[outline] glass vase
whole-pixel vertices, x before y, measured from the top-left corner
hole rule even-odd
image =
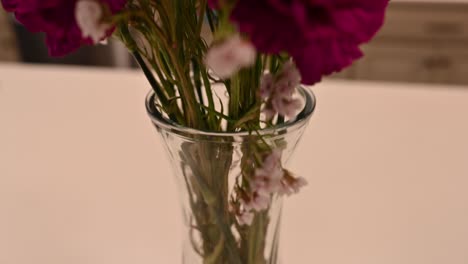
[[[178,186],[183,215],[183,241],[182,264],[280,264],[279,246],[282,200],[282,196],[275,194],[270,195],[268,205],[263,210],[254,212],[249,220],[250,224],[242,224],[235,212],[236,202],[242,194],[235,190],[246,181],[242,176],[246,170],[253,167],[252,157],[257,149],[265,144],[282,147],[281,164],[286,166],[308,123],[315,107],[315,99],[312,93],[299,87],[298,94],[303,104],[302,111],[293,119],[271,128],[260,130],[256,133],[240,132],[235,133],[207,132],[179,126],[166,118],[152,106],[155,94],[150,93],[147,98],[147,109],[152,121],[163,140]]]

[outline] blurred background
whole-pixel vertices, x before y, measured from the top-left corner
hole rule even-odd
[[[371,44],[363,47],[366,54],[365,58],[359,61],[352,67],[341,73],[334,76],[336,78],[428,83],[468,84],[468,22],[468,3],[459,0],[441,1],[430,0],[426,1],[417,0],[407,1],[400,0],[391,2],[385,26]],[[32,34],[28,32],[11,17],[0,12],[0,61],[19,61],[29,63],[55,63],[84,65],[106,67],[136,67],[132,59],[119,43],[111,40],[108,45],[103,45],[95,47],[86,47],[71,55],[63,58],[50,58],[47,53],[42,34]]]

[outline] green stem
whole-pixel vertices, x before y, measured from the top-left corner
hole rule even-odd
[[[197,35],[200,36],[201,34],[202,29],[204,22],[204,18],[206,13],[207,7],[207,0],[200,0],[200,12],[198,24]]]
[[[168,114],[170,119],[174,121],[181,122],[183,122],[183,118],[182,114],[178,111],[172,111],[168,109],[169,105],[170,105],[169,101],[156,80],[152,73],[147,66],[145,62],[141,56],[138,52],[134,51],[133,55],[140,66],[143,72],[154,91],[158,99],[161,103],[161,104],[165,109],[165,110]]]
[[[240,79],[239,75],[235,75],[235,76],[231,78],[230,94],[229,103],[229,114],[232,119],[236,120],[239,118],[240,112],[240,106],[239,108],[240,102],[241,90],[240,83]],[[234,127],[232,126],[228,126],[228,131],[232,131]]]

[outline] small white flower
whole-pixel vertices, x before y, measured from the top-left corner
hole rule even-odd
[[[301,108],[302,104],[300,100],[298,99],[287,98],[281,97],[275,97],[277,98],[273,98],[272,103],[273,108],[277,113],[281,115],[289,118],[293,118],[298,112]]]
[[[282,179],[284,173],[282,168],[279,165],[269,169],[265,168],[266,167],[258,168],[255,171],[255,179],[259,179],[259,180],[264,182],[271,181],[278,181]]]
[[[291,187],[295,193],[298,193],[302,187],[306,186],[308,183],[306,179],[302,177],[300,177],[296,179],[291,186]]]
[[[76,3],[75,13],[75,17],[78,25],[82,33],[82,36],[86,38],[90,37],[95,45],[98,43],[105,37],[107,32],[112,26],[107,23],[103,23],[102,19],[104,14],[102,5],[98,1],[92,0],[81,0]]]
[[[205,60],[205,64],[210,68],[221,78],[225,79],[230,77],[242,68],[250,66],[254,64],[256,57],[256,51],[253,45],[249,42],[243,39],[238,35],[231,37],[220,44],[211,47],[206,56]]]
[[[281,167],[281,163],[282,149],[280,148],[275,148],[271,153],[266,156],[262,165],[262,168],[268,171],[272,171],[277,169]]]
[[[260,91],[260,97],[263,99],[265,99],[269,97],[273,91],[274,85],[273,87],[274,81],[273,77],[270,73],[266,73],[268,74],[263,75],[261,79],[259,93]]]
[[[270,188],[271,190],[270,184],[271,180],[267,177],[259,177],[257,176],[251,181],[252,189],[257,190],[261,190],[265,192],[269,192]]]
[[[271,120],[277,113],[282,116],[293,118],[301,107],[301,100],[293,98],[294,91],[299,85],[301,81],[301,76],[298,70],[292,61],[289,61],[284,64],[281,70],[274,78],[268,75],[268,74],[263,77],[260,89],[260,94],[263,99],[267,99],[266,104],[262,111],[265,115],[266,120]]]
[[[281,181],[280,187],[278,191],[278,194],[282,196],[289,196],[293,194],[293,192],[290,187],[285,181]]]
[[[255,189],[260,191],[265,192],[270,194],[278,191],[281,179],[283,178],[284,172],[283,168],[281,166],[281,161],[282,149],[277,148],[267,155],[264,159],[261,167],[255,170],[255,176],[253,180],[253,185]]]
[[[245,206],[245,210],[249,211],[252,210],[259,212],[263,210],[265,210],[269,208],[271,198],[269,193],[265,192],[261,190],[258,190],[253,193],[251,199],[243,206]]]
[[[270,193],[274,193],[278,191],[281,183],[281,181],[272,177],[269,177],[272,175],[268,174],[263,174],[257,173],[256,176],[253,181],[253,185],[256,191],[257,190],[258,190],[262,192]]]
[[[292,61],[287,61],[284,65],[275,84],[276,91],[279,96],[289,98],[291,97],[295,90],[301,83],[301,77],[300,73]]]
[[[308,184],[306,180],[303,177],[295,178],[289,175],[285,175],[285,177],[281,182],[281,184],[278,193],[281,195],[285,195],[289,196],[300,191],[300,189]]]
[[[266,105],[262,110],[262,112],[265,116],[265,120],[269,121],[273,119],[277,113],[277,111],[273,109],[273,108],[270,103],[269,105]]]
[[[237,216],[237,218],[239,225],[246,225],[250,226],[252,224],[254,217],[254,213],[250,211],[244,211],[244,212]]]

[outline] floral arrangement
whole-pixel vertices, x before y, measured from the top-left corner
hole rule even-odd
[[[302,106],[300,101],[295,95],[300,84],[313,85],[321,81],[322,77],[340,71],[349,66],[363,55],[359,46],[372,38],[382,25],[388,0],[18,0],[1,0],[5,10],[14,13],[17,20],[31,31],[45,33],[47,45],[52,56],[63,56],[83,46],[101,43],[113,35],[124,43],[140,65],[156,96],[153,107],[173,123],[198,130],[214,132],[238,132],[247,131],[254,134],[263,129],[270,128],[294,119]],[[236,184],[231,192],[215,194],[229,200],[229,206],[224,206],[222,217],[225,225],[238,227],[240,236],[235,243],[225,242],[224,251],[215,246],[220,240],[219,232],[203,231],[200,223],[209,221],[209,214],[198,213],[193,227],[204,232],[202,250],[198,250],[205,263],[267,263],[265,258],[252,257],[252,248],[262,247],[251,243],[244,256],[242,242],[249,226],[256,225],[256,216],[269,208],[273,196],[294,194],[307,183],[305,179],[294,175],[281,165],[282,143],[269,144],[265,140],[261,140],[243,154],[246,161],[240,176],[242,180]],[[225,231],[220,231],[224,237],[222,241],[227,241],[234,236]],[[200,189],[201,196],[214,191],[208,187]],[[225,101],[217,97],[219,93],[228,94]],[[203,208],[196,204],[192,208]],[[207,205],[208,201],[198,201]]]

